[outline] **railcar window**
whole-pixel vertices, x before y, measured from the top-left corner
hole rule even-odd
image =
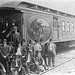
[[[53,18],[53,27],[56,28],[58,27],[58,18]]]
[[[70,24],[70,32],[73,32],[74,28],[74,25],[72,21]]]
[[[70,24],[71,23],[67,22],[66,27],[66,32],[69,32],[70,30]]]
[[[65,21],[63,21],[62,24],[62,31],[65,31]]]

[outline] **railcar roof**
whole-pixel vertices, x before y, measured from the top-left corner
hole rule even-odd
[[[20,1],[9,1],[11,2],[7,2],[1,5],[0,6],[1,7],[10,7],[15,8],[22,2]]]
[[[22,1],[9,1],[11,2],[7,2],[1,5],[0,4],[0,8],[14,8],[21,7],[19,6],[26,8],[24,7],[37,10],[46,12],[55,14],[63,16],[71,17],[75,18],[75,15],[68,14],[63,12],[59,11],[49,8],[35,4],[30,3]]]

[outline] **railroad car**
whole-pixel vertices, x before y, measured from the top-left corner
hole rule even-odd
[[[44,43],[48,42],[48,41],[51,37],[52,39],[57,45],[58,46],[64,45],[61,47],[66,46],[74,46],[75,42],[75,15],[73,15],[59,11],[49,8],[35,4],[26,2],[16,1],[13,1],[5,3],[0,6],[0,39],[6,38],[6,35],[10,32],[12,25],[14,19],[15,21],[15,23],[17,27],[21,30],[22,37],[27,40],[30,39],[34,42],[36,38],[37,39],[39,40],[41,38],[43,39]],[[8,24],[5,23],[8,22]]]

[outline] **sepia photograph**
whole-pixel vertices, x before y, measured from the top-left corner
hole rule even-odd
[[[0,75],[75,75],[75,0],[0,0]]]

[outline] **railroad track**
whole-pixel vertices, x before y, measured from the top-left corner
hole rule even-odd
[[[75,58],[71,58],[73,59],[68,59],[70,60],[66,61],[65,62],[58,65],[45,71],[46,72],[42,72],[41,74],[38,75],[42,75],[45,74],[50,71],[58,67],[60,67],[60,66],[65,64],[66,63],[71,61],[75,59]]]

